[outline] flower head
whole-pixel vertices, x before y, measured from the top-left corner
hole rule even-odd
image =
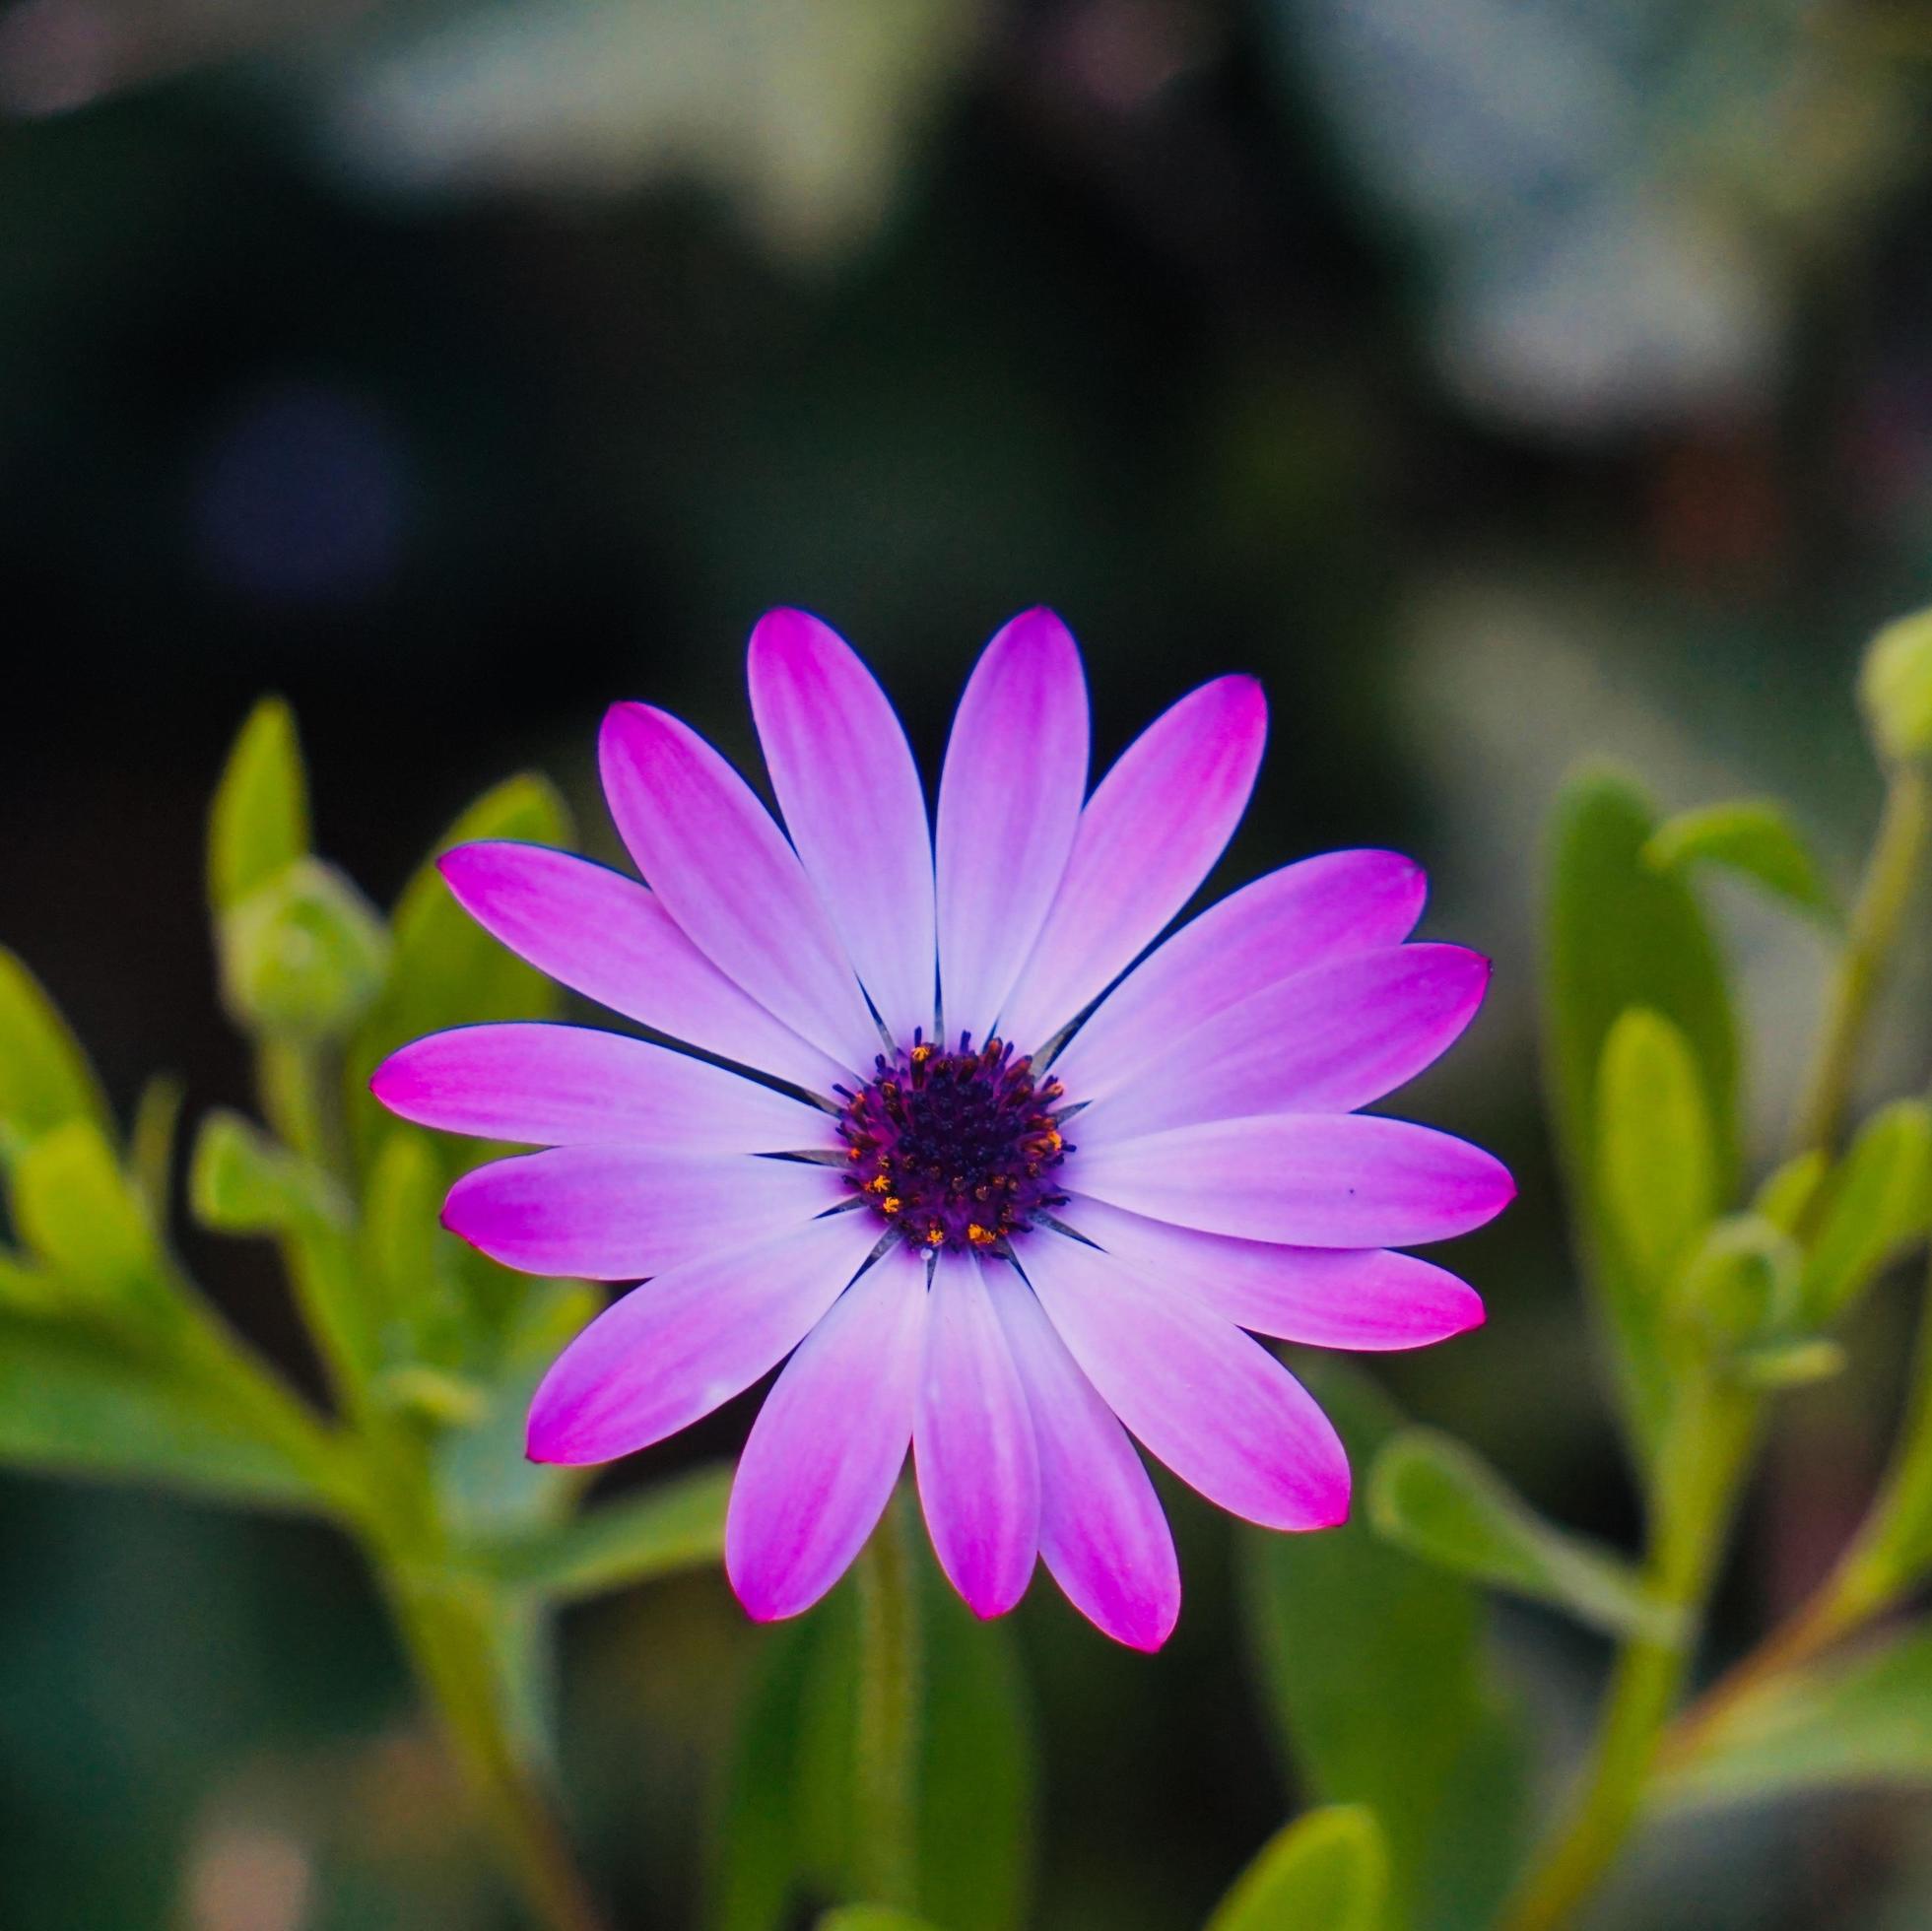
[[[866,1541],[911,1452],[938,1561],[976,1613],[1010,1610],[1040,1558],[1072,1602],[1110,1636],[1152,1649],[1172,1630],[1180,1594],[1171,1537],[1130,1434],[1184,1481],[1235,1515],[1281,1530],[1318,1529],[1346,1518],[1350,1471],[1333,1427],[1255,1335],[1371,1351],[1431,1343],[1480,1322],[1477,1296],[1446,1271],[1392,1249],[1465,1232],[1503,1208],[1512,1182],[1488,1154],[1426,1127],[1358,1112],[1424,1069],[1459,1035],[1483,998],[1488,964],[1459,947],[1406,943],[1424,902],[1420,868],[1387,851],[1337,852],[1274,871],[1154,944],[1203,882],[1243,812],[1263,746],[1266,707],[1252,679],[1222,677],[1178,701],[1132,744],[1089,797],[1087,690],[1073,638],[1048,611],[1025,613],[993,637],[962,696],[940,781],[936,830],[896,713],[856,654],[818,619],[781,609],[759,623],[749,651],[752,707],[785,831],[721,756],[680,721],[641,703],[612,709],[599,745],[605,794],[644,884],[566,853],[506,843],[463,846],[441,861],[450,889],[484,927],[546,972],[674,1043],[563,1025],[485,1025],[420,1039],[377,1069],[377,1098],[409,1120],[545,1150],[485,1165],[451,1189],[445,1225],[503,1264],[534,1272],[641,1283],[590,1324],[555,1363],[532,1403],[528,1451],[540,1461],[595,1464],[662,1440],[784,1365],[751,1432],[730,1498],[725,1563],[741,1601],[760,1619],[795,1615],[829,1590]]]

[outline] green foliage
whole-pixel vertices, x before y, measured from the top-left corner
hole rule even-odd
[[[1810,1149],[1785,1161],[1767,1175],[1753,1197],[1753,1211],[1786,1234],[1794,1236],[1807,1222],[1812,1205],[1832,1166],[1829,1158],[1821,1149]]]
[[[862,1889],[854,1873],[858,1820],[854,1758],[858,1624],[855,1585],[849,1579],[809,1616],[765,1638],[766,1652],[741,1710],[722,1798],[709,1918],[713,1931],[768,1931],[787,1922],[788,1903],[801,1893],[850,1900]],[[926,1556],[917,1555],[921,1691],[917,1768],[919,1910],[946,1931],[1014,1931],[1027,1922],[1033,1849],[1034,1778],[1031,1722],[1008,1630],[973,1620]]]
[[[1882,630],[1870,645],[1862,667],[1859,694],[1870,731],[1883,759],[1900,764],[1932,755],[1932,612],[1921,612],[1896,621]]]
[[[1640,1008],[1676,1031],[1694,1066],[1709,1143],[1707,1198],[1728,1199],[1736,1183],[1738,1053],[1731,1004],[1721,964],[1695,898],[1682,878],[1648,864],[1643,854],[1656,827],[1648,802],[1626,778],[1602,772],[1574,779],[1559,805],[1553,837],[1545,950],[1544,1025],[1553,1115],[1583,1255],[1610,1332],[1620,1394],[1633,1439],[1646,1460],[1660,1436],[1669,1399],[1656,1294],[1612,1226],[1599,1182],[1604,1170],[1599,1138],[1606,1111],[1598,1087],[1612,1031],[1628,1011]],[[1635,1041],[1659,1058],[1669,1053],[1654,1026]],[[1621,1118],[1623,1103],[1642,1103],[1642,1096],[1627,1095],[1610,1111]],[[1688,1116],[1679,1111],[1679,1131],[1692,1130]]]
[[[1313,1811],[1284,1827],[1264,1847],[1213,1914],[1205,1931],[1379,1931],[1385,1920],[1389,1876],[1387,1846],[1373,1813],[1359,1805],[1339,1805]]]
[[[938,1931],[928,1920],[887,1907],[871,1905],[852,1905],[838,1908],[824,1914],[818,1921],[817,1931]]]
[[[336,869],[313,858],[298,858],[246,898],[223,909],[217,922],[225,1001],[233,1020],[246,1032],[305,1039],[330,1039],[346,1033],[367,1009],[381,987],[387,967],[388,939],[380,920],[351,882]]]
[[[1368,1484],[1368,1518],[1382,1537],[1460,1575],[1564,1608],[1582,1621],[1615,1635],[1638,1633],[1669,1640],[1679,1621],[1646,1596],[1641,1577],[1616,1554],[1548,1524],[1489,1466],[1460,1444],[1428,1429],[1408,1428],[1390,1437],[1375,1458]]]
[[[1527,1818],[1528,1768],[1519,1715],[1504,1698],[1488,1665],[1485,1607],[1469,1582],[1376,1537],[1365,1522],[1316,1535],[1244,1534],[1241,1549],[1249,1640],[1297,1784],[1322,1803],[1366,1805],[1380,1821],[1390,1849],[1392,1922],[1425,1931],[1470,1931],[1489,1924],[1520,1852]],[[1386,1401],[1365,1380],[1323,1363],[1309,1381],[1341,1431],[1355,1468],[1366,1469],[1398,1425]]]
[[[1807,1255],[1800,1288],[1803,1318],[1812,1325],[1823,1326],[1846,1311],[1889,1262],[1932,1229],[1932,1109],[1919,1100],[1899,1100],[1880,1109],[1861,1127],[1846,1155],[1823,1186],[1813,1217],[1817,1230]]]
[[[1751,1345],[1767,1342],[1787,1332],[1797,1317],[1802,1255],[1797,1242],[1775,1223],[1760,1213],[1728,1216],[1712,1224],[1683,1271],[1677,1298],[1681,1310],[1705,1350],[1723,1359]]]
[[[41,1134],[70,1121],[84,1119],[106,1125],[106,1108],[89,1063],[49,998],[16,955],[0,947],[0,1162],[5,1160]]]
[[[1832,929],[1842,927],[1843,912],[1826,884],[1811,851],[1775,801],[1752,800],[1703,807],[1677,815],[1660,826],[1644,846],[1645,859],[1658,870],[1687,872],[1706,863],[1738,874],[1775,898]]]
[[[1869,1783],[1932,1784],[1932,1631],[1921,1626],[1892,1633],[1859,1653],[1781,1675],[1724,1714],[1701,1740],[1694,1756],[1659,1784],[1658,1802],[1670,1807],[1705,1807]]]
[[[204,1118],[189,1162],[188,1206],[200,1226],[234,1234],[280,1234],[306,1221],[343,1225],[350,1215],[349,1205],[325,1175],[267,1137],[242,1116],[221,1108]]]
[[[18,1158],[13,1174],[13,1214],[22,1241],[50,1272],[85,1296],[152,1308],[167,1298],[160,1280],[161,1252],[145,1201],[119,1164],[115,1151],[95,1121],[78,1117],[41,1135]]]
[[[309,818],[305,775],[294,716],[282,699],[270,698],[258,703],[238,735],[212,804],[208,844],[208,887],[211,905],[220,913],[234,908],[275,880],[309,849]]]

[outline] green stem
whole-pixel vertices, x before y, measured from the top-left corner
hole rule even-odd
[[[348,1183],[352,1165],[338,1083],[330,1077],[335,1056],[316,1041],[267,1034],[260,1039],[256,1061],[257,1083],[265,1118],[284,1143],[337,1181]]]
[[[918,1727],[920,1703],[921,1640],[908,1537],[897,1506],[888,1509],[856,1567],[860,1641],[855,1776],[859,1820],[855,1871],[865,1901],[911,1911],[918,1904]]]
[[[1634,1823],[1666,1723],[1682,1690],[1694,1641],[1751,1452],[1760,1401],[1706,1380],[1686,1389],[1657,1464],[1661,1473],[1649,1572],[1650,1589],[1660,1603],[1680,1614],[1682,1633],[1674,1642],[1634,1637],[1619,1651],[1594,1750],[1579,1796],[1551,1846],[1502,1914],[1503,1931],[1559,1931],[1596,1888]]]
[[[1878,832],[1863,875],[1846,941],[1833,975],[1824,1028],[1794,1117],[1790,1151],[1832,1150],[1840,1135],[1866,1027],[1918,874],[1932,827],[1932,786],[1921,769],[1902,766],[1891,777]]]

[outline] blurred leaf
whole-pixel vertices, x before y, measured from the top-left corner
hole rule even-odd
[[[282,699],[271,698],[260,701],[239,732],[214,798],[209,831],[208,883],[211,902],[219,913],[233,909],[276,879],[310,848],[306,781],[293,713]]]
[[[137,1106],[129,1142],[130,1170],[154,1226],[165,1229],[168,1221],[175,1141],[185,1091],[180,1081],[166,1075],[153,1077],[144,1085]]]
[[[1843,924],[1842,911],[1824,881],[1809,848],[1776,801],[1755,800],[1715,805],[1682,813],[1664,822],[1643,847],[1647,862],[1663,871],[1688,871],[1699,864],[1713,864],[1741,875],[1811,917],[1836,929]]]
[[[92,1119],[75,1119],[40,1136],[21,1155],[14,1171],[13,1211],[22,1241],[54,1273],[79,1287],[103,1291],[115,1300],[159,1305],[168,1298],[159,1278],[160,1249],[144,1201],[119,1165],[114,1150]]]
[[[1655,1786],[1659,1805],[1681,1808],[1760,1801],[1786,1794],[1875,1783],[1932,1783],[1932,1631],[1921,1625],[1893,1633],[1860,1653],[1774,1678],[1720,1718],[1689,1762],[1675,1768]]]
[[[1392,1921],[1439,1931],[1475,1931],[1489,1923],[1521,1856],[1528,1820],[1528,1764],[1521,1722],[1491,1676],[1485,1653],[1486,1609],[1471,1584],[1381,1540],[1360,1519],[1319,1535],[1241,1534],[1248,1635],[1285,1748],[1300,1785],[1322,1803],[1363,1803],[1374,1812],[1388,1839],[1392,1878]],[[1365,1470],[1398,1425],[1393,1411],[1372,1385],[1327,1362],[1312,1363],[1307,1379],[1344,1435],[1354,1467]]]
[[[1811,1208],[1830,1169],[1830,1159],[1822,1150],[1812,1149],[1788,1159],[1771,1172],[1760,1186],[1753,1200],[1753,1211],[1773,1224],[1787,1235],[1795,1235],[1806,1222]]]
[[[1842,1372],[1848,1359],[1842,1345],[1826,1337],[1769,1344],[1744,1351],[1728,1365],[1731,1377],[1745,1387],[1769,1392],[1809,1385]]]
[[[787,1922],[787,1902],[802,1889],[852,1898],[857,1624],[853,1586],[848,1580],[806,1618],[767,1638],[766,1657],[739,1718],[720,1821],[710,1922],[717,1931],[771,1931]],[[946,1931],[1016,1931],[1028,1921],[1035,1798],[1031,1726],[1020,1667],[1006,1627],[976,1622],[922,1553],[917,1562],[924,1641],[919,1772],[920,1910]]]
[[[1846,1310],[1891,1260],[1925,1234],[1932,1224],[1932,1110],[1920,1100],[1898,1100],[1882,1108],[1864,1123],[1823,1190],[1816,1215],[1817,1228],[1799,1287],[1804,1319],[1814,1325],[1824,1326]]]
[[[817,1931],[938,1931],[929,1921],[889,1907],[870,1905],[847,1905],[826,1913],[818,1920]]]
[[[1676,1298],[1708,1342],[1726,1355],[1748,1344],[1765,1341],[1788,1330],[1797,1317],[1802,1254],[1795,1240],[1774,1223],[1756,1212],[1724,1217],[1711,1225],[1684,1271]]]
[[[1932,756],[1932,610],[1899,619],[1882,629],[1867,650],[1860,677],[1860,697],[1874,740],[1887,761],[1904,762]]]
[[[1312,1811],[1284,1827],[1262,1850],[1213,1913],[1205,1931],[1379,1931],[1385,1920],[1389,1878],[1387,1845],[1372,1812],[1360,1805],[1340,1805]]]
[[[72,1120],[89,1119],[105,1128],[108,1123],[106,1107],[87,1059],[46,994],[17,956],[0,947],[0,1157],[6,1157],[42,1133]]]
[[[494,838],[562,846],[570,836],[566,808],[553,788],[539,776],[513,777],[483,796],[448,829],[402,894],[393,916],[394,949],[386,987],[356,1035],[348,1056],[351,1109],[362,1154],[366,1159],[389,1120],[366,1091],[368,1077],[387,1054],[412,1039],[454,1026],[512,1019],[553,1017],[562,1007],[556,985],[484,932],[458,905],[435,867],[434,859],[457,845]]]
[[[386,1361],[454,1366],[467,1359],[466,1334],[470,1315],[458,1280],[457,1240],[440,1226],[439,1214],[446,1183],[443,1168],[427,1134],[398,1123],[379,1142],[366,1180],[363,1222],[365,1265],[375,1292],[381,1354]]]
[[[219,915],[218,936],[225,1002],[233,1021],[246,1032],[316,1040],[335,1037],[354,1026],[380,990],[387,967],[387,938],[379,919],[356,887],[339,870],[314,859],[300,858]]]
[[[1410,1428],[1393,1434],[1376,1456],[1368,1483],[1368,1512],[1376,1532],[1412,1552],[1471,1579],[1564,1607],[1584,1622],[1615,1635],[1641,1634],[1668,1640],[1676,1628],[1672,1616],[1647,1595],[1639,1572],[1617,1555],[1545,1522],[1485,1463],[1460,1444],[1428,1429]]]
[[[324,1174],[269,1138],[240,1114],[219,1108],[202,1121],[190,1160],[188,1186],[189,1209],[200,1226],[233,1234],[280,1234],[307,1218],[345,1226],[350,1216],[348,1204]]]
[[[426,1427],[438,1430],[476,1427],[488,1415],[491,1404],[488,1391],[477,1383],[451,1371],[420,1364],[405,1364],[380,1369],[373,1383],[375,1396],[385,1407]]]
[[[1654,1012],[1634,1007],[1619,1017],[1606,1039],[1598,1084],[1598,1182],[1602,1211],[1622,1250],[1648,1288],[1648,1304],[1629,1307],[1624,1320],[1633,1361],[1661,1365],[1656,1324],[1664,1312],[1663,1296],[1689,1248],[1707,1226],[1716,1209],[1712,1138],[1697,1061],[1679,1029]]]
[[[647,1491],[592,1506],[565,1523],[531,1535],[482,1546],[476,1556],[492,1575],[529,1588],[558,1603],[579,1600],[721,1561],[724,1518],[732,1475],[730,1467],[705,1468],[659,1483]]]
[[[46,1470],[185,1487],[216,1498],[286,1506],[320,1506],[320,1497],[301,1466],[253,1428],[223,1388],[145,1345],[137,1347],[67,1321],[44,1319],[0,1306],[0,1459]]]
[[[1620,776],[1598,772],[1573,779],[1559,806],[1553,831],[1546,933],[1545,1046],[1553,1112],[1581,1249],[1615,1345],[1617,1377],[1633,1437],[1647,1462],[1661,1430],[1666,1397],[1650,1299],[1629,1257],[1607,1229],[1598,1192],[1599,1075],[1612,1028],[1632,1007],[1648,1010],[1675,1028],[1690,1049],[1708,1119],[1710,1197],[1730,1199],[1736,1183],[1738,1056],[1734,1024],[1722,966],[1696,900],[1683,879],[1645,864],[1642,854],[1655,826],[1644,795]]]

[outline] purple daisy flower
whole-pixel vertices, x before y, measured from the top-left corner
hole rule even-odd
[[[753,712],[786,832],[719,754],[676,718],[641,703],[615,706],[599,741],[608,805],[647,886],[575,856],[517,843],[471,844],[441,860],[456,898],[493,935],[563,983],[729,1069],[659,1043],[567,1025],[491,1024],[426,1037],[389,1058],[371,1084],[390,1110],[425,1125],[546,1149],[483,1165],[450,1190],[444,1224],[496,1260],[532,1273],[642,1282],[590,1324],[556,1362],[532,1402],[528,1452],[547,1463],[598,1464],[670,1436],[785,1364],[751,1432],[732,1490],[724,1554],[733,1588],[756,1619],[797,1615],[834,1584],[877,1524],[911,1447],[931,1541],[947,1576],[981,1617],[1012,1609],[1040,1558],[1074,1606],[1121,1642],[1153,1650],[1174,1627],[1180,1588],[1171,1536],[1130,1433],[1182,1480],[1233,1514],[1284,1531],[1341,1523],[1351,1488],[1342,1442],[1311,1397],[1252,1334],[1358,1351],[1416,1347],[1476,1326],[1482,1303],[1461,1280],[1396,1248],[1463,1233],[1496,1216],[1514,1189],[1493,1157],[1435,1130],[1356,1112],[1412,1078],[1457,1038],[1483,999],[1488,962],[1456,946],[1407,943],[1425,899],[1422,870],[1387,851],[1343,851],[1284,867],[1213,906],[1148,953],[1214,865],[1246,805],[1265,738],[1265,703],[1253,679],[1221,677],[1172,705],[1087,795],[1089,705],[1076,644],[1051,612],[1029,611],[993,637],[955,715],[931,835],[921,781],[894,709],[856,654],[820,620],[779,609],[756,627],[748,659]]]

